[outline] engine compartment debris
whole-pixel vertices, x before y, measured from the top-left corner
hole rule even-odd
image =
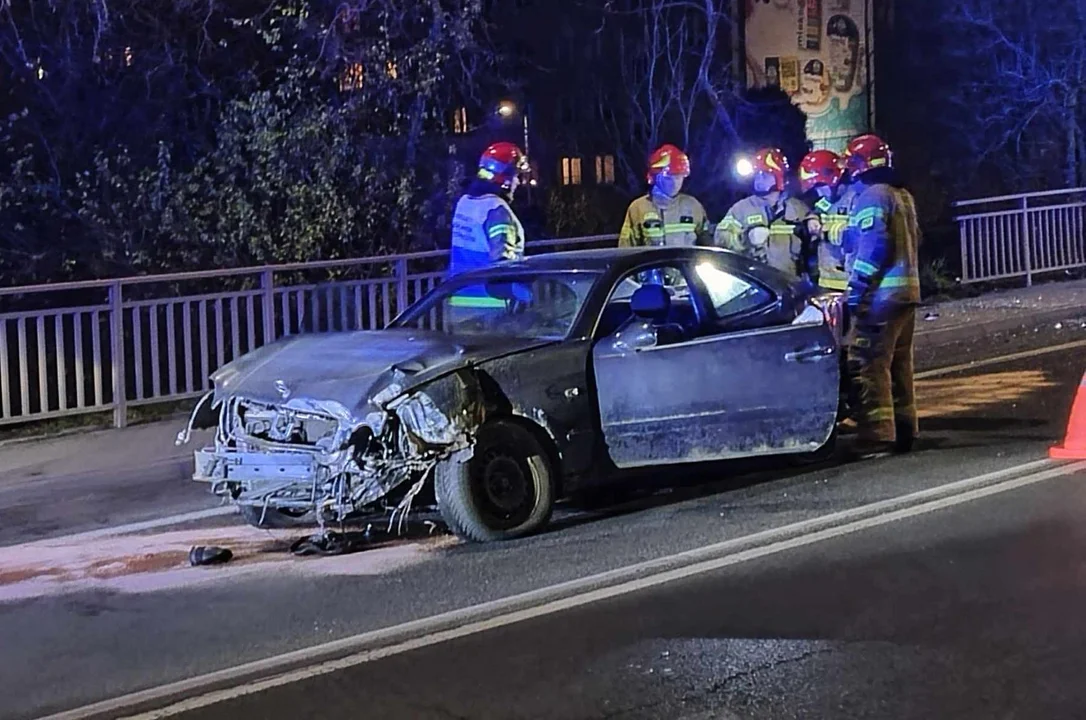
[[[439,462],[455,457],[459,462],[470,457],[475,432],[485,419],[484,395],[477,374],[467,366],[415,385],[409,373],[394,364],[373,383],[366,401],[353,409],[344,402],[293,395],[279,402],[239,395],[224,395],[209,401],[216,412],[214,445],[197,451],[194,479],[211,484],[212,492],[239,505],[246,519],[255,527],[285,527],[316,523],[324,536],[326,527],[365,512],[390,511],[388,528],[403,531],[406,519]],[[210,394],[200,404],[178,442],[186,442]],[[329,536],[319,543],[322,552],[337,544]]]

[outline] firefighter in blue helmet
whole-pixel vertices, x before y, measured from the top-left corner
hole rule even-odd
[[[886,142],[871,134],[851,140],[844,155],[845,168],[851,175],[856,193],[844,242],[850,263],[846,297],[852,321],[848,368],[857,385],[859,442],[859,455],[879,454],[888,451],[909,452],[918,432],[913,373],[913,344],[916,307],[920,300],[918,248],[921,239],[913,196],[906,190],[892,184],[892,153]]]

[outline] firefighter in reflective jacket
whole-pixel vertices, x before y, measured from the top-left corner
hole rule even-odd
[[[628,208],[618,241],[619,247],[709,245],[712,241],[707,216],[701,203],[692,196],[681,192],[684,181],[690,175],[690,162],[688,156],[674,145],[665,144],[650,155],[647,178],[651,188],[647,194],[634,200]]]
[[[715,245],[769,264],[793,277],[798,277],[807,273],[802,235],[811,212],[809,207],[797,198],[789,197],[786,192],[789,163],[781,150],[774,148],[758,150],[752,161],[754,194],[736,202],[716,228]]]
[[[845,174],[842,158],[832,151],[822,149],[810,152],[801,160],[798,176],[801,190],[814,211],[814,215],[807,223],[808,236],[813,240],[817,263],[817,284],[824,289],[843,292],[847,287],[846,255],[843,240],[849,221],[849,210],[855,198],[855,190],[853,186],[844,182]]]
[[[500,142],[488,147],[480,158],[476,177],[456,205],[453,218],[449,276],[507,261],[524,258],[524,233],[522,225],[509,204],[518,186],[531,173],[528,158],[514,143]],[[482,285],[464,288],[450,299],[454,306],[468,308],[505,307],[505,301],[488,295]]]
[[[911,449],[918,431],[913,372],[913,342],[916,306],[919,302],[918,247],[921,240],[914,199],[908,191],[892,184],[892,154],[888,145],[875,135],[865,135],[850,141],[844,157],[846,171],[851,174],[857,195],[851,211],[845,244],[855,249],[848,281],[847,300],[852,320],[849,369],[857,384],[859,406],[859,453],[865,455],[894,450],[905,453]]]

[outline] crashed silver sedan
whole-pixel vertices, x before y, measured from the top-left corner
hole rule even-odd
[[[794,283],[771,267],[710,247],[594,250],[547,254],[451,278],[380,331],[295,336],[267,345],[221,368],[213,375],[214,391],[194,414],[193,425],[216,428],[214,445],[195,451],[195,479],[237,504],[248,521],[259,527],[338,522],[362,514],[391,511],[393,519],[424,503],[435,504],[451,530],[467,540],[488,541],[524,536],[546,525],[557,499],[624,479],[621,470],[758,456],[819,453],[832,445],[841,402],[837,298]]]

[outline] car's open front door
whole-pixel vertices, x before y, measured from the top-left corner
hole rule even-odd
[[[836,343],[829,327],[823,324],[781,326],[715,335],[669,345],[634,348],[611,337],[600,338],[593,351],[595,376],[603,434],[612,460],[618,468],[714,460],[816,450],[828,440],[836,423],[839,395],[839,369]]]

